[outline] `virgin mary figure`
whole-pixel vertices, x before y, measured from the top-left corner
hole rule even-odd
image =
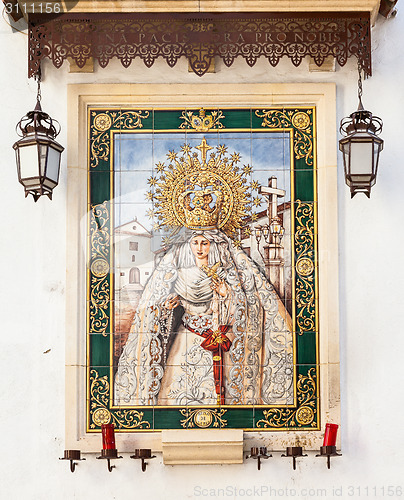
[[[274,289],[255,263],[224,234],[218,230],[185,230],[167,252],[154,271],[145,288],[138,307],[127,343],[120,358],[115,383],[115,403],[119,405],[179,405],[246,404],[287,404],[293,401],[293,371],[291,323],[290,318]]]
[[[254,261],[223,231],[218,228],[223,201],[219,191],[207,190],[205,182],[199,181],[202,188],[196,188],[197,180],[193,179],[194,190],[183,190],[184,195],[176,200],[177,206],[180,200],[185,217],[184,226],[153,272],[146,285],[138,306],[127,342],[120,357],[114,384],[114,404],[135,406],[148,405],[268,405],[293,403],[293,350],[291,318],[273,287]],[[209,206],[215,196],[216,202],[214,207]]]

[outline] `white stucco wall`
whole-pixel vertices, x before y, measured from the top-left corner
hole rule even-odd
[[[259,473],[253,461],[231,466],[163,466],[160,454],[152,463],[144,475],[139,464],[126,456],[110,474],[105,464],[90,456],[71,474],[66,463],[58,461],[64,450],[64,384],[65,342],[66,157],[64,154],[60,185],[55,191],[53,201],[24,199],[22,186],[18,185],[12,145],[16,139],[14,125],[35,103],[36,83],[27,80],[27,36],[15,32],[0,18],[0,86],[2,90],[1,165],[0,173],[2,230],[0,253],[2,271],[0,331],[1,409],[0,415],[1,473],[0,499],[45,499],[158,498],[173,499],[254,497],[339,498],[360,497],[383,498],[394,492],[393,498],[399,498],[398,486],[403,486],[402,469],[404,454],[397,446],[403,444],[402,417],[404,410],[402,382],[403,329],[401,315],[403,298],[402,283],[404,279],[402,262],[404,203],[402,193],[404,170],[402,166],[402,107],[404,102],[402,45],[404,41],[404,11],[391,21],[379,18],[373,32],[373,77],[364,83],[364,105],[384,120],[385,149],[382,154],[378,179],[370,200],[359,194],[352,201],[344,182],[341,161],[339,156],[340,312],[340,325],[342,413],[341,426],[343,457],[332,460],[331,471],[313,454],[300,460],[296,471],[292,470],[289,460],[279,458],[279,454],[264,463]],[[59,70],[45,64],[42,89],[44,110],[62,124],[60,142],[66,145],[66,83],[168,82],[199,83],[199,77],[188,73],[186,60],[171,69],[162,62],[149,69],[138,61],[126,70],[117,62],[92,74],[69,74],[66,66]],[[263,59],[251,70],[241,59],[229,69],[218,61],[216,73],[203,76],[204,83],[231,82],[337,82],[337,120],[357,109],[355,61],[333,73],[309,73],[307,63],[296,69],[285,59],[275,70]]]

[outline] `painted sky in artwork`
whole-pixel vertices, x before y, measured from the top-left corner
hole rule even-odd
[[[170,151],[181,152],[181,146],[186,143],[193,147],[198,146],[204,136],[209,146],[214,147],[223,144],[227,146],[229,156],[235,151],[241,155],[239,166],[250,165],[253,169],[250,180],[256,180],[262,185],[267,185],[269,176],[277,176],[278,187],[286,191],[285,198],[278,202],[290,201],[290,138],[288,133],[276,132],[227,132],[205,133],[189,133],[185,131],[181,133],[138,133],[116,134],[114,142],[115,196],[115,227],[119,226],[136,218],[147,229],[151,231],[153,222],[145,213],[152,208],[152,203],[146,200],[146,193],[150,188],[147,181],[155,172],[155,166],[159,161],[168,164],[166,155]],[[266,208],[265,198],[257,210],[262,210]]]

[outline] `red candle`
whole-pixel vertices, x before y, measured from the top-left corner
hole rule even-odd
[[[336,424],[327,423],[325,429],[324,439],[323,446],[335,446],[336,444],[337,433],[338,429],[338,425]]]
[[[103,449],[105,450],[116,449],[115,442],[114,428],[114,424],[102,424],[101,428],[102,430]]]

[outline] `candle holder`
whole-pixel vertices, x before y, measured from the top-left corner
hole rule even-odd
[[[316,457],[327,457],[327,468],[330,469],[330,457],[335,456],[342,456],[341,454],[337,453],[336,448],[336,446],[321,446],[320,449],[320,454],[317,454]]]
[[[112,469],[116,467],[114,464],[112,467],[110,461],[114,459],[120,459],[124,458],[122,456],[118,456],[118,452],[117,449],[103,449],[100,456],[96,457],[98,459],[106,459],[107,461],[108,471],[112,473]]]
[[[252,458],[257,460],[257,464],[258,470],[261,470],[261,459],[267,459],[273,456],[271,454],[267,454],[267,448],[265,447],[259,447],[261,448],[256,447],[252,447],[251,450],[250,455],[246,455],[246,459]]]
[[[293,469],[296,470],[296,458],[299,457],[303,457],[307,456],[307,454],[303,454],[303,450],[302,447],[298,446],[294,446],[292,447],[287,447],[286,450],[286,455],[282,454],[281,457],[292,457],[293,461]]]
[[[149,464],[144,460],[148,459],[152,459],[156,457],[157,456],[152,456],[151,451],[151,449],[135,449],[135,454],[129,457],[132,459],[140,459],[141,461],[141,468],[144,473],[146,470],[146,466]]]
[[[81,454],[80,450],[64,450],[64,457],[58,459],[61,460],[69,460],[70,462],[70,469],[72,473],[75,471],[76,463],[75,461],[79,461],[86,460],[85,458],[81,458]]]

